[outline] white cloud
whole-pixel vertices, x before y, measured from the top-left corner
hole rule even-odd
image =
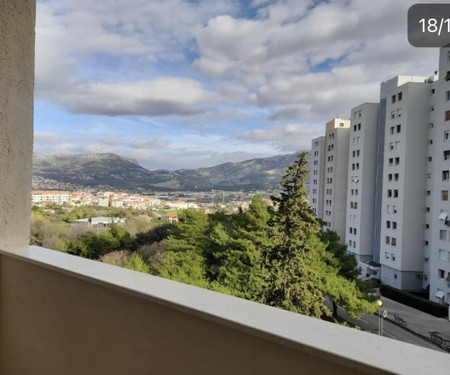
[[[216,95],[203,89],[197,81],[180,78],[167,78],[131,83],[88,82],[74,84],[68,92],[57,93],[53,100],[61,104],[72,113],[96,114],[116,116],[121,115],[146,115],[153,116],[176,115],[190,115],[205,112],[198,104],[213,100]]]
[[[431,75],[438,63],[436,49],[420,49],[410,46],[406,37],[406,14],[414,0],[391,1],[343,0],[320,1],[276,0],[231,1],[181,0],[49,0],[38,4],[36,33],[36,98],[54,103],[72,113],[114,116],[131,115],[148,118],[148,128],[157,128],[164,132],[172,123],[179,125],[180,132],[175,136],[164,133],[151,141],[120,135],[87,138],[65,137],[57,134],[36,132],[36,149],[60,152],[117,152],[146,162],[148,166],[157,167],[157,162],[169,168],[192,165],[202,166],[242,157],[266,156],[282,151],[296,151],[309,147],[309,141],[323,132],[324,123],[337,115],[347,118],[351,108],[363,102],[378,100],[380,82],[399,74],[416,75]]]
[[[298,151],[310,149],[312,139],[323,135],[323,126],[321,125],[289,124],[284,126],[270,126],[265,129],[258,129],[245,132],[242,134],[238,135],[238,138],[255,143],[267,143],[272,144],[284,152],[298,152]]]

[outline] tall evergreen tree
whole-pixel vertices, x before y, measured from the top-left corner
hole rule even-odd
[[[274,218],[272,234],[276,244],[272,250],[266,254],[270,270],[268,284],[265,295],[266,303],[311,316],[320,317],[331,314],[324,303],[324,293],[320,287],[321,255],[325,247],[318,237],[320,227],[307,199],[306,179],[308,174],[306,153],[300,153],[298,158],[287,170],[281,182],[282,191],[280,197],[273,198],[274,202],[279,206]]]
[[[320,231],[320,224],[312,210],[307,198],[306,179],[308,175],[306,153],[300,153],[298,158],[288,169],[281,182],[282,190],[280,197],[273,199],[278,205],[278,210],[273,221],[274,226],[272,233],[276,244],[273,250],[267,254],[270,271],[268,285],[265,295],[266,303],[310,316],[321,317],[330,316],[331,312],[325,303],[325,297],[339,304],[346,309],[348,314],[355,317],[362,313],[375,311],[376,307],[373,303],[364,298],[364,293],[357,287],[355,279],[347,279],[340,273],[342,269],[337,261],[326,250],[327,245],[319,239]]]
[[[272,240],[269,237],[269,229],[268,222],[271,216],[267,205],[260,196],[256,195],[252,200],[247,211],[235,214],[232,218],[232,233],[226,244],[227,249],[224,253],[218,269],[217,282],[226,288],[233,294],[240,297],[255,301],[262,302],[263,292],[266,286],[265,281],[265,276],[267,272],[264,262],[263,254],[271,247]]]

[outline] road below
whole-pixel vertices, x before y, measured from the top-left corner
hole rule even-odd
[[[412,344],[446,353],[449,354],[447,352],[436,345],[408,331],[386,319],[383,319],[383,325],[382,336]],[[379,334],[379,316],[370,314],[362,316],[360,319],[356,320],[349,317],[344,309],[338,306],[338,316],[344,320],[354,325],[361,327],[362,330],[375,334]]]

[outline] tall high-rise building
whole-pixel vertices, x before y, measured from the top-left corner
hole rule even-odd
[[[350,120],[336,117],[326,124],[325,145],[324,203],[322,214],[322,218],[325,222],[325,226],[336,231],[340,238],[343,244],[345,240],[345,226],[346,214],[347,192],[348,155],[350,124]]]
[[[375,189],[377,145],[379,114],[379,103],[365,103],[352,109],[350,133],[347,190],[347,209],[345,242],[348,247],[348,251],[354,253],[358,261],[364,262],[373,260],[373,244]]]
[[[336,119],[327,123],[324,144],[322,138],[313,139],[312,149],[316,151],[316,158],[324,161],[323,167],[318,162],[312,167],[314,187],[309,197],[317,215],[324,220],[326,228],[336,231],[361,264],[369,263],[381,266],[381,282],[400,289],[413,290],[430,290],[430,300],[443,303],[450,303],[450,57],[450,48],[442,48],[440,52],[439,69],[431,77],[399,76],[382,83],[380,91],[380,103],[365,103],[351,110],[351,121]],[[314,178],[324,170],[324,179]],[[324,158],[319,157],[324,146]]]
[[[325,157],[325,137],[321,136],[312,140],[311,149],[309,156],[309,167],[310,171],[309,178],[310,183],[309,192],[310,203],[313,210],[317,217],[322,218],[324,194],[324,181]]]
[[[431,93],[432,101],[432,116],[427,123],[430,133],[430,155],[432,167],[429,175],[431,184],[427,193],[429,200],[427,210],[429,210],[426,230],[428,243],[425,252],[425,267],[424,271],[428,280],[423,285],[430,285],[430,299],[439,302],[450,303],[450,203],[449,199],[450,183],[450,48],[444,48],[440,50],[439,71],[439,80],[433,85]]]
[[[380,245],[381,282],[400,289],[417,290],[422,289],[422,280],[424,237],[425,205],[425,195],[427,175],[428,137],[428,129],[430,85],[425,77],[414,77],[407,79],[397,77],[381,85],[381,97],[386,99],[386,113],[382,191]]]

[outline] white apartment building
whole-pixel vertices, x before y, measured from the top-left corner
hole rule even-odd
[[[347,195],[348,155],[350,125],[350,120],[336,117],[326,124],[325,147],[324,199],[322,215],[326,227],[337,232],[343,244],[345,241],[346,217]]]
[[[323,211],[324,189],[325,155],[325,137],[321,136],[312,140],[312,145],[308,160],[310,172],[309,175],[309,201],[314,212],[318,218],[322,218]]]
[[[379,117],[379,103],[364,103],[352,109],[349,144],[347,192],[347,214],[346,219],[345,242],[348,247],[348,251],[354,254],[359,262],[373,261],[373,242],[374,222],[375,188],[378,131]]]
[[[429,240],[425,255],[425,259],[428,266],[427,277],[430,287],[430,299],[437,302],[450,303],[450,223],[449,219],[450,207],[449,199],[450,181],[450,48],[444,48],[440,50],[439,71],[439,78],[434,87],[434,92],[430,95],[433,97],[434,115],[430,120],[429,127],[431,131],[432,149],[430,153],[432,160],[431,181],[429,215],[428,223],[429,227]]]
[[[70,202],[71,193],[68,191],[55,191],[37,190],[33,190],[31,196],[32,204],[37,204],[45,202],[46,203],[50,203],[61,204]]]
[[[350,121],[337,118],[327,124],[325,139],[321,137],[312,140],[310,202],[318,217],[324,219],[326,228],[336,231],[361,264],[372,261],[380,264],[382,283],[404,290],[430,290],[430,300],[450,304],[450,48],[444,48],[440,50],[439,70],[432,77],[398,76],[381,84],[380,103],[365,103],[352,109]],[[322,181],[321,170],[325,173]]]
[[[430,85],[425,77],[397,77],[381,85],[381,97],[386,99],[386,109],[381,218],[380,245],[381,282],[399,289],[413,290],[421,290],[422,286],[425,210],[425,197],[427,174],[428,141],[428,129],[430,106]]]

